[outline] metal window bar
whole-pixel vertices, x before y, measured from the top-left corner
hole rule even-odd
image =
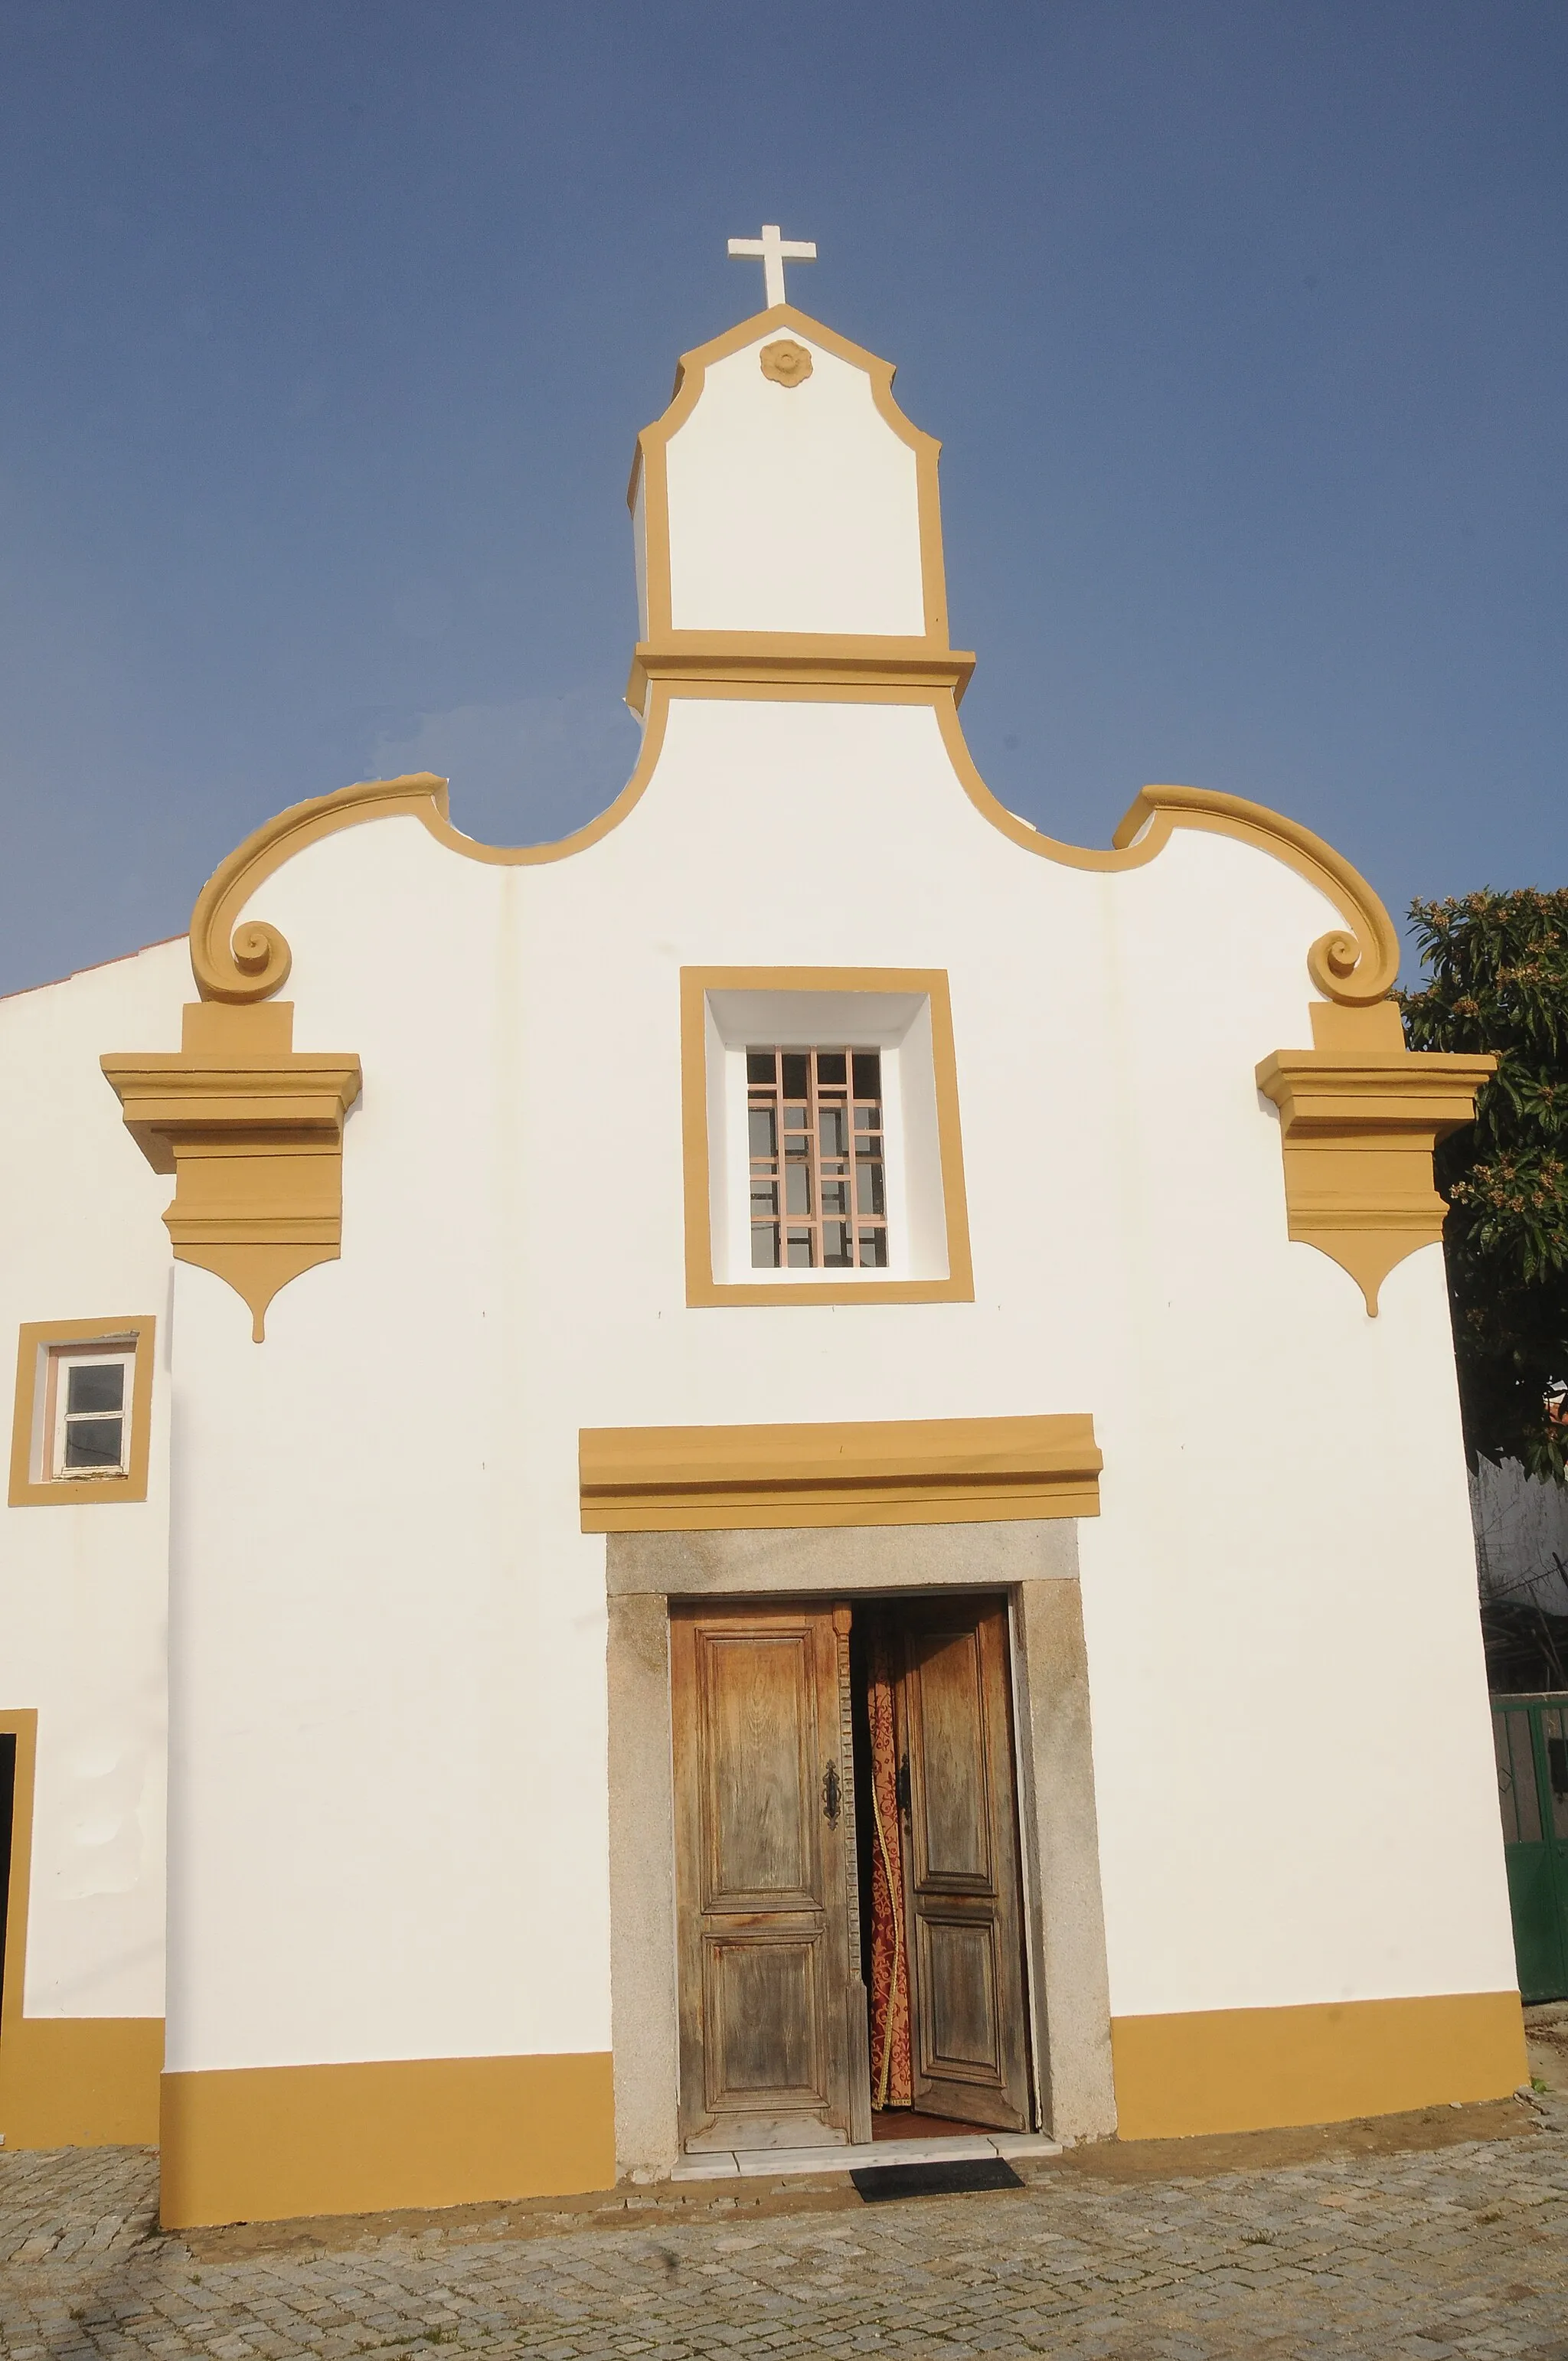
[[[886,1268],[888,1262],[884,1145],[880,1052],[848,1048],[796,1049],[771,1047],[747,1049],[751,1253],[752,1268]]]

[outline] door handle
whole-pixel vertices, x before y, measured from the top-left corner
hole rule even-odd
[[[900,1762],[895,1779],[895,1797],[898,1807],[907,1818],[911,1814],[911,1793],[909,1760],[906,1753]]]
[[[829,1761],[824,1769],[822,1784],[824,1814],[830,1827],[837,1828],[840,1817],[841,1791],[839,1773],[837,1763]]]

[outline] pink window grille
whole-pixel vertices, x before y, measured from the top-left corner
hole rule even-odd
[[[881,1062],[875,1049],[753,1048],[747,1052],[752,1268],[887,1268],[888,1263]]]

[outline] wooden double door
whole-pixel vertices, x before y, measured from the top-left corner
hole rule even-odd
[[[855,1735],[867,1709],[851,1636],[855,1602],[674,1607],[671,1612],[682,2147],[690,2151],[860,2143],[872,2136],[872,2088],[866,1986],[872,1966],[856,1825],[876,1804],[857,1795]],[[894,1681],[898,1842],[882,1851],[894,1871],[915,2112],[1018,2131],[1031,2123],[1017,1826],[1004,1601],[960,1596],[866,1606],[897,1632]]]

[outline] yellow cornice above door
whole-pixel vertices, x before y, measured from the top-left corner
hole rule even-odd
[[[1101,1456],[1089,1414],[1051,1415],[814,1424],[582,1430],[579,1439],[581,1521],[584,1532],[648,1532],[973,1523],[1098,1515]]]

